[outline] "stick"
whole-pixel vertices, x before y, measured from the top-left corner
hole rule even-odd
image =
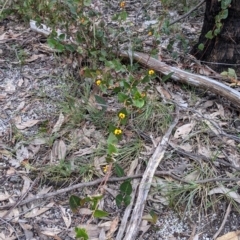
[[[169,26],[173,25],[174,24],[182,19],[187,17],[189,15],[199,7],[206,1],[204,0],[202,1],[194,7],[188,12],[180,17],[169,24]]]
[[[232,88],[229,87],[222,83],[207,77],[201,75],[190,73],[175,67],[170,66],[152,57],[145,53],[137,52],[133,52],[133,59],[150,69],[152,69],[165,75],[168,75],[169,73],[173,73],[171,77],[174,80],[178,81],[197,87],[203,88],[215,93],[229,100],[234,104],[236,108],[240,109],[240,93]],[[128,52],[122,51],[119,55],[125,58],[129,58]]]
[[[143,175],[143,177],[139,186],[139,190],[138,195],[135,206],[133,210],[132,214],[125,236],[124,240],[131,240],[136,239],[142,219],[143,212],[144,210],[145,204],[152,181],[154,175],[157,168],[164,156],[167,147],[167,143],[169,140],[171,134],[178,121],[179,115],[179,111],[177,106],[176,109],[176,116],[173,122],[163,137],[161,141],[157,147],[154,153],[150,159],[146,169]]]

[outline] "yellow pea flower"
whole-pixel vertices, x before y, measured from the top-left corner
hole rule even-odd
[[[115,129],[114,132],[115,135],[118,135],[122,134],[122,130],[120,129]]]
[[[118,115],[120,119],[123,119],[127,116],[123,113],[119,113],[119,115]]]
[[[97,79],[95,82],[98,86],[101,85],[102,82],[101,79]]]
[[[149,76],[150,75],[154,75],[155,73],[155,71],[151,69],[151,70],[148,71]]]

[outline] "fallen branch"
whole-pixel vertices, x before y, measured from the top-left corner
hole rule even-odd
[[[222,83],[205,76],[194,74],[180,69],[175,67],[170,66],[156,59],[149,56],[148,54],[139,52],[133,52],[132,55],[133,59],[150,69],[152,69],[165,75],[173,72],[172,79],[197,87],[203,88],[208,90],[227,99],[233,103],[236,107],[236,108],[240,109],[240,93],[232,88],[229,87]],[[120,56],[125,58],[129,58],[129,52],[120,52]]]
[[[124,240],[131,240],[136,239],[142,219],[144,209],[147,198],[152,182],[153,177],[157,168],[164,156],[170,136],[172,132],[178,121],[179,115],[179,111],[177,106],[176,109],[176,116],[173,122],[165,134],[160,142],[151,158],[150,158],[142,179],[139,186],[138,196],[136,200],[135,206],[133,210],[131,218],[129,222],[127,230],[125,235]]]

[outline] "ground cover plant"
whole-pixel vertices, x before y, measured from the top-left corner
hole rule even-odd
[[[185,84],[174,82],[175,72],[171,70],[167,74],[150,67],[148,63],[153,58],[189,72],[219,77],[217,73],[189,57],[190,45],[197,42],[197,33],[201,30],[178,21],[171,25],[171,17],[181,12],[186,13],[196,5],[195,1],[180,1],[176,7],[173,1],[155,1],[152,7],[150,2],[141,1],[134,3],[123,1],[37,1],[25,0],[16,2],[6,1],[1,6],[1,51],[2,59],[0,103],[2,107],[1,134],[1,177],[0,218],[3,224],[1,238],[17,239],[49,238],[72,239],[156,239],[214,239],[221,235],[227,239],[227,232],[237,237],[239,222],[239,145],[238,112],[237,107],[214,92]],[[234,80],[234,87],[238,90],[238,77],[234,69],[228,68],[221,74],[227,79]],[[185,223],[172,231],[166,222],[161,222],[165,215],[175,216],[170,225],[177,221]],[[133,54],[138,51],[145,52],[148,57],[145,64]],[[190,22],[205,10],[200,8],[188,16]],[[221,13],[226,12],[231,2],[222,1]],[[217,20],[219,33],[223,17]],[[207,227],[203,223],[207,221],[212,223]],[[205,45],[199,45],[199,50],[203,50]],[[26,28],[30,22],[31,31]]]

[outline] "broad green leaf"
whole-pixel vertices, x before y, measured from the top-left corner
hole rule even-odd
[[[111,132],[109,135],[108,139],[107,140],[107,144],[117,144],[118,142],[118,140],[115,135]],[[112,128],[115,129],[115,128],[116,127]]]
[[[121,11],[123,12],[120,12],[119,16],[121,20],[125,21],[128,15],[126,11]]]
[[[228,72],[226,71],[224,71],[220,74],[223,76],[228,76]]]
[[[65,46],[66,50],[72,52],[76,51],[76,47],[72,44],[66,44]]]
[[[148,83],[150,79],[148,75],[146,75],[142,80],[141,78],[141,83]]]
[[[208,33],[204,36],[208,39],[213,39],[214,35],[213,37],[213,31],[212,30],[208,31]]]
[[[219,34],[221,30],[220,28],[216,28],[214,31],[214,34],[215,36],[219,35]]]
[[[96,209],[98,210],[95,210],[93,216],[96,218],[100,218],[105,217],[109,215],[107,212],[100,210]]]
[[[129,97],[129,96],[121,92],[118,93],[118,98],[119,102],[122,102],[126,101]]]
[[[133,105],[139,108],[142,108],[143,107],[145,103],[144,99],[138,98],[140,99],[133,99]]]
[[[120,207],[123,201],[123,195],[121,194],[119,194],[117,195],[115,201],[116,199],[116,204],[119,208]]]
[[[117,147],[116,146],[112,144],[108,144],[107,154],[112,155],[113,153],[117,153],[118,151]]]
[[[231,68],[228,68],[228,72],[230,77],[237,78],[237,76],[235,70]]]
[[[228,7],[231,3],[232,0],[221,0],[221,9],[224,9],[228,8]]]
[[[123,201],[126,207],[127,206],[130,204],[131,200],[131,196],[130,195],[126,195],[123,200]]]
[[[202,51],[204,48],[204,44],[202,43],[198,45],[198,49]]]
[[[80,204],[81,199],[77,196],[74,195],[70,196],[69,200],[69,204],[72,211],[75,212],[76,212],[78,207],[82,204]]]
[[[120,177],[124,176],[124,171],[116,162],[114,166],[115,166],[115,171],[118,177]]]
[[[77,238],[81,238],[81,240],[88,240],[89,238],[87,233],[86,230],[87,229],[75,227],[76,237]]]
[[[220,16],[222,20],[223,19],[226,19],[228,16],[228,9],[226,9],[222,11]]]
[[[158,217],[156,213],[152,210],[151,209],[150,214],[152,218],[152,223],[155,224],[157,223]]]
[[[131,181],[126,180],[128,181],[124,181],[120,186],[120,190],[121,192],[126,194],[129,195],[132,193],[132,186],[130,182]]]

